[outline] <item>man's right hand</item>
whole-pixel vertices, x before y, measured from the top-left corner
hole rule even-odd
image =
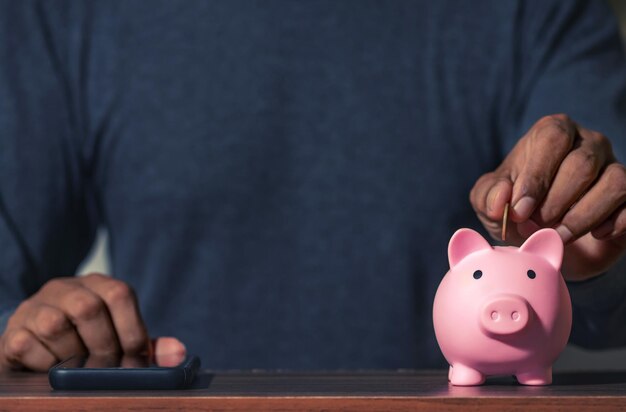
[[[0,340],[0,369],[18,369],[25,368],[37,371],[46,371],[56,363],[75,355],[141,354],[151,352],[151,342],[145,325],[142,319],[135,294],[126,283],[101,274],[92,274],[81,277],[57,278],[48,282],[32,297],[22,302],[8,322],[7,326]],[[176,352],[184,351],[184,345],[175,339],[166,338],[158,350]]]

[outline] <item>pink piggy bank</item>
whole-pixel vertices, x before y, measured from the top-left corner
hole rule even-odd
[[[539,230],[526,240],[521,247],[493,247],[478,233],[470,229],[460,229],[451,238],[448,250],[450,270],[441,281],[434,300],[433,317],[435,333],[442,352],[450,365],[449,380],[452,385],[481,385],[487,375],[515,375],[519,383],[527,385],[546,385],[552,383],[552,365],[568,341],[572,320],[571,300],[560,270],[563,253],[563,244],[557,232],[552,229]]]

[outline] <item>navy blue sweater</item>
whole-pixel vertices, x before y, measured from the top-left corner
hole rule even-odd
[[[469,190],[480,175],[494,169],[523,133],[543,115],[565,111],[581,124],[609,135],[622,161],[626,146],[626,66],[614,19],[604,2],[568,1],[184,1],[1,1],[0,6],[0,312],[4,323],[17,305],[53,277],[73,275],[102,224],[110,233],[113,275],[135,287],[151,335],[177,335],[212,368],[400,368],[440,366],[444,362],[434,339],[431,316],[434,292],[447,267],[446,245],[458,227],[480,227],[468,201]],[[597,279],[571,286],[575,310],[574,341],[592,347],[626,343],[625,270],[618,268]]]

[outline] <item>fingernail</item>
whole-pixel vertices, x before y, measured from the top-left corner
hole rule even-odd
[[[613,232],[614,228],[613,222],[609,220],[605,222],[594,230],[593,231],[592,233],[594,237],[598,238],[598,239],[607,237]]]
[[[564,244],[565,243],[566,243],[573,238],[573,234],[566,226],[562,225],[561,225],[556,228],[556,230],[560,236]]]
[[[529,218],[534,208],[536,202],[534,198],[527,196],[525,196],[518,201],[514,206],[513,209],[517,217],[521,220],[525,220]]]

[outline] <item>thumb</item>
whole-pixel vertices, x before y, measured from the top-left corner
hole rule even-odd
[[[186,347],[181,341],[174,337],[160,337],[151,340],[151,354],[154,358],[155,363],[159,366],[168,367],[173,367],[179,365],[185,358],[187,354]]]
[[[497,171],[482,175],[475,184],[470,193],[470,201],[475,211],[481,220],[496,223],[500,228],[504,212],[505,204],[511,200],[513,184],[508,174],[500,173]],[[497,228],[486,228],[489,230]]]

